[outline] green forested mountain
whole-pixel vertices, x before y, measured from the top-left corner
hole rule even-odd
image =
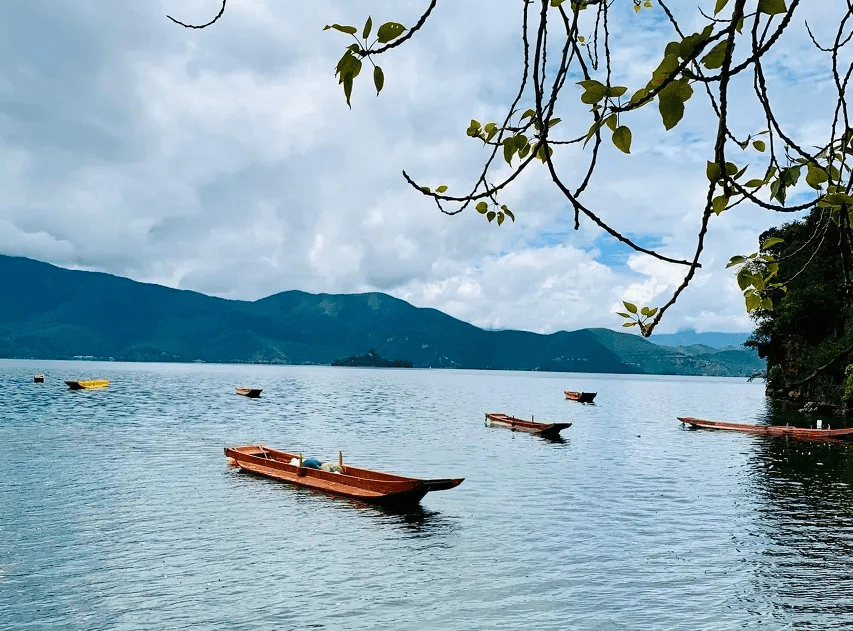
[[[406,302],[381,293],[332,295],[287,291],[252,302],[216,298],[193,292],[146,284],[106,274],[66,270],[30,259],[0,256],[0,358],[74,358],[79,356],[130,361],[270,362],[292,364],[329,364],[334,360],[363,354],[373,348],[379,356],[410,361],[416,367],[666,374],[751,375],[764,369],[755,352],[736,348],[725,353],[706,347],[691,347],[690,352],[656,345],[638,336],[598,328],[544,335],[518,331],[486,331],[433,309],[415,307]]]

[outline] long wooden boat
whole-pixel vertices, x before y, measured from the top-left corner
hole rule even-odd
[[[571,426],[573,423],[541,423],[518,418],[502,413],[486,413],[485,416],[487,425],[493,426],[506,427],[516,431],[522,431],[547,438],[553,438],[558,437],[561,431]]]
[[[592,403],[597,393],[595,392],[584,392],[568,391],[564,391],[566,399],[576,401],[583,403]]]
[[[71,390],[92,389],[105,388],[110,384],[110,380],[106,379],[92,379],[90,380],[66,380],[65,382]]]
[[[690,417],[678,417],[679,421],[697,428],[715,429],[737,431],[770,436],[784,436],[806,441],[831,441],[853,436],[853,428],[841,428],[837,429],[821,428],[803,428],[788,426],[774,426],[715,421],[711,421]]]
[[[345,465],[341,454],[337,466],[342,472],[328,471],[299,465],[303,462],[301,456],[259,445],[248,445],[235,447],[226,447],[223,452],[242,470],[292,484],[370,503],[397,507],[417,504],[428,492],[450,489],[459,485],[465,478],[425,479],[407,477]]]
[[[240,386],[235,388],[236,394],[244,396],[251,398],[256,398],[260,397],[262,390],[261,388],[252,388]]]
[[[34,383],[44,383],[45,379],[45,377],[43,373],[35,373],[34,377],[33,378]]]

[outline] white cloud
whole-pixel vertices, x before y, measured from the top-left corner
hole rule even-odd
[[[421,306],[437,308],[482,327],[549,331],[595,326],[619,328],[622,321],[613,314],[624,298],[657,306],[679,282],[684,269],[630,255],[585,218],[575,232],[572,213],[541,165],[524,174],[502,197],[517,217],[499,228],[472,210],[449,218],[402,180],[403,168],[423,184],[462,193],[477,178],[485,154],[481,144],[463,135],[470,119],[501,121],[521,70],[518,35],[522,3],[496,6],[491,0],[439,4],[424,29],[407,44],[381,59],[387,82],[378,99],[368,76],[358,78],[349,110],[332,71],[348,40],[344,34],[321,29],[330,22],[361,24],[370,11],[376,23],[394,18],[411,25],[424,3],[412,1],[349,4],[328,0],[299,4],[255,0],[229,4],[225,17],[211,29],[187,31],[164,19],[166,12],[189,23],[209,21],[219,4],[205,1],[144,3],[116,0],[105,13],[98,2],[61,3],[36,0],[0,6],[13,37],[1,43],[0,103],[0,251],[233,298],[253,299],[288,289],[342,293],[381,290]],[[615,228],[676,258],[692,257],[706,188],[704,166],[713,139],[695,125],[705,108],[696,97],[678,130],[662,137],[656,110],[632,118],[632,156],[623,156],[606,141],[599,156],[600,170],[582,200]],[[700,272],[659,329],[745,330],[751,327],[732,275],[723,268],[730,255],[754,250],[757,233],[780,220],[762,211],[739,209],[714,218]],[[824,80],[812,72],[818,57],[798,24],[791,51],[777,63],[773,85],[787,105],[798,138],[812,139],[825,112],[810,116]],[[657,63],[669,30],[651,10],[636,17],[628,6],[611,27],[628,31],[618,40],[613,62],[625,84],[642,86]],[[588,126],[586,107],[570,97],[560,126],[567,134]],[[559,171],[569,182],[584,171],[580,149],[567,149],[558,156]],[[831,2],[824,0],[809,5],[815,32],[825,40],[830,30],[818,16]],[[738,103],[744,134],[759,131],[748,105]],[[698,24],[702,16],[684,8],[687,21]]]

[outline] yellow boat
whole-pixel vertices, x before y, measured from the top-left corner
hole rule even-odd
[[[71,390],[90,389],[104,388],[108,386],[111,380],[106,379],[92,379],[90,380],[66,380],[65,382]]]

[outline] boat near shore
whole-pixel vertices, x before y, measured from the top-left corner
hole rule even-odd
[[[339,452],[338,463],[323,462],[260,445],[225,447],[224,454],[241,470],[298,486],[379,505],[401,507],[417,505],[428,492],[450,489],[459,485],[465,478],[424,479],[408,477],[355,467],[343,463],[343,455]]]
[[[692,417],[678,417],[678,420],[684,424],[697,428],[724,430],[742,432],[768,436],[790,437],[799,440],[808,441],[827,442],[853,438],[853,428],[841,428],[835,429],[819,427],[815,428],[803,428],[791,426],[776,426],[705,420]]]

